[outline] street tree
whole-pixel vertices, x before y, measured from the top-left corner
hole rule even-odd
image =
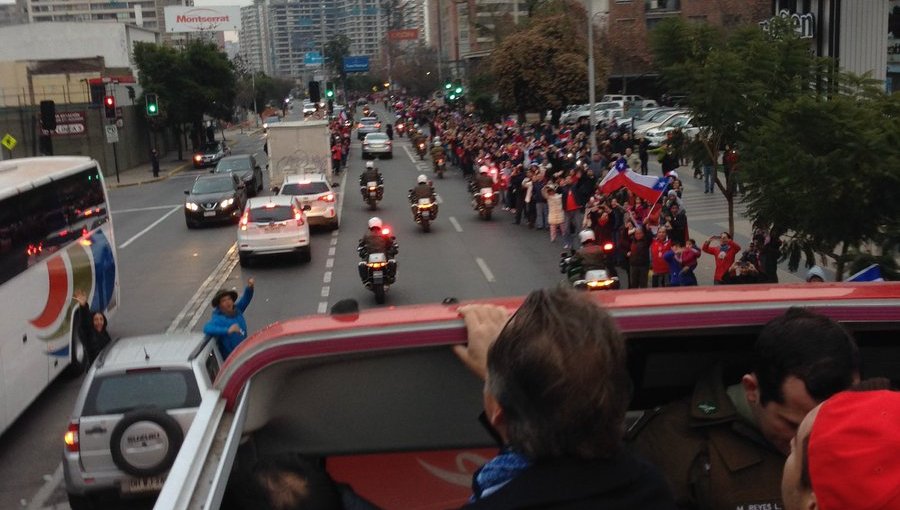
[[[340,77],[343,84],[347,76],[344,70],[344,58],[350,55],[350,48],[351,40],[345,34],[339,34],[327,42],[324,49],[324,57],[333,74]]]
[[[133,54],[142,89],[157,93],[160,107],[169,126],[179,135],[183,132],[185,125],[191,125],[193,133],[201,133],[203,115],[208,114],[218,118],[230,118],[236,93],[234,69],[226,54],[218,49],[214,44],[191,40],[182,50],[151,43],[136,43]],[[178,158],[183,159],[182,136],[178,136]]]
[[[440,86],[437,70],[437,53],[435,49],[420,43],[405,50],[393,64],[392,80],[407,90],[408,94],[415,96],[426,96],[435,90]]]
[[[712,25],[692,23],[679,18],[669,18],[657,26],[650,34],[655,62],[668,89],[684,95],[694,115],[695,125],[703,126],[701,141],[711,161],[719,161],[720,152],[727,145],[735,145],[742,141],[742,133],[759,125],[778,101],[796,99],[806,94],[815,93],[816,79],[825,61],[809,54],[808,43],[797,38],[788,22],[779,18],[772,21],[768,32],[761,31],[758,26],[748,26],[725,33]],[[728,203],[729,233],[734,231],[735,168],[728,167],[723,174],[716,173],[715,181]]]
[[[791,270],[796,270],[805,254],[807,268],[813,264],[815,254],[834,260],[838,280],[842,279],[848,264],[866,254],[865,246],[881,246],[889,268],[896,257],[900,227],[900,203],[896,199],[896,190],[900,188],[900,116],[900,100],[864,86],[851,94],[833,94],[825,100],[811,95],[790,100],[779,101],[762,123],[747,133],[741,170],[748,185],[746,201],[749,215],[754,222],[772,227],[773,232],[784,233],[784,248]]]
[[[564,107],[575,102],[584,102],[587,97],[587,13],[579,3],[561,0],[542,6],[540,15],[533,18],[527,27],[506,37],[491,55],[491,72],[496,78],[497,91],[502,102],[517,112],[522,122],[527,111],[543,111],[550,108],[556,119]],[[595,34],[595,77],[598,84],[606,83],[607,65],[600,43],[599,34]]]

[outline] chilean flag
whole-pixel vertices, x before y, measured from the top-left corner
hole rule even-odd
[[[849,282],[865,282],[884,281],[879,264],[873,264],[846,279]]]
[[[623,186],[636,195],[652,204],[656,202],[666,189],[669,183],[668,179],[664,177],[656,177],[639,174],[629,169],[625,158],[620,158],[600,183],[601,192],[605,194],[611,194]]]

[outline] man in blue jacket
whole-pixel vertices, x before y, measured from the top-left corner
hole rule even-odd
[[[217,343],[223,358],[227,358],[230,354],[247,336],[247,325],[243,315],[254,294],[254,279],[250,277],[243,294],[239,299],[236,291],[223,289],[217,292],[211,302],[213,309],[212,317],[203,328],[205,334],[216,337]]]

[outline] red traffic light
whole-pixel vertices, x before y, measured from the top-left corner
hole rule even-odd
[[[105,96],[104,101],[104,105],[105,103],[106,107],[113,108],[115,107],[115,100],[114,96]]]

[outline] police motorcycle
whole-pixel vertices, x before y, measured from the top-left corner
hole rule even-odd
[[[582,244],[582,256],[577,258],[574,250],[565,251],[561,253],[559,262],[560,272],[566,276],[566,280],[573,288],[590,292],[619,289],[620,281],[612,262],[613,243],[608,241],[601,244],[596,242],[593,231],[586,229],[579,232],[579,238]],[[584,263],[585,256],[594,257],[603,260],[603,268],[597,268],[597,264],[592,264],[591,269],[585,270]]]
[[[443,179],[444,173],[446,166],[446,156],[442,150],[440,156],[434,156],[434,151],[432,154],[434,157],[433,165],[434,167],[434,171],[438,178]],[[433,143],[433,148],[437,148],[441,147],[441,142],[436,136]]]
[[[360,189],[363,200],[368,205],[370,210],[375,210],[377,207],[377,203],[383,199],[384,189],[383,182],[379,174],[378,180],[371,180],[367,178],[365,173],[361,176],[360,185]],[[370,161],[366,162],[366,169],[374,168],[374,162]]]
[[[384,304],[386,297],[386,291],[395,283],[397,266],[394,258],[399,250],[396,240],[389,227],[384,226],[380,218],[374,217],[368,221],[369,231],[368,236],[380,236],[383,249],[370,252],[366,245],[366,239],[361,239],[357,249],[359,257],[363,260],[358,264],[359,275],[365,287],[373,292],[377,304]]]
[[[410,188],[408,198],[410,202],[415,222],[422,228],[423,232],[430,232],[430,224],[437,218],[438,210],[438,205],[435,200],[433,195],[427,198],[419,197],[415,197],[413,189]],[[426,184],[430,185],[426,176],[424,174],[417,177],[417,184]]]
[[[427,148],[426,139],[425,135],[420,135],[416,142],[416,146],[415,148],[420,159],[420,160],[424,160]],[[416,130],[419,128],[416,126]]]
[[[406,124],[401,120],[403,119],[400,119],[396,122],[395,127],[395,131],[400,139],[401,138],[402,138],[406,130]]]
[[[493,188],[493,179],[490,175],[490,170],[488,166],[482,165],[479,169],[479,175],[469,181],[469,188],[473,195],[473,207],[478,213],[480,218],[486,220],[490,220],[492,216],[492,211],[499,199]]]

